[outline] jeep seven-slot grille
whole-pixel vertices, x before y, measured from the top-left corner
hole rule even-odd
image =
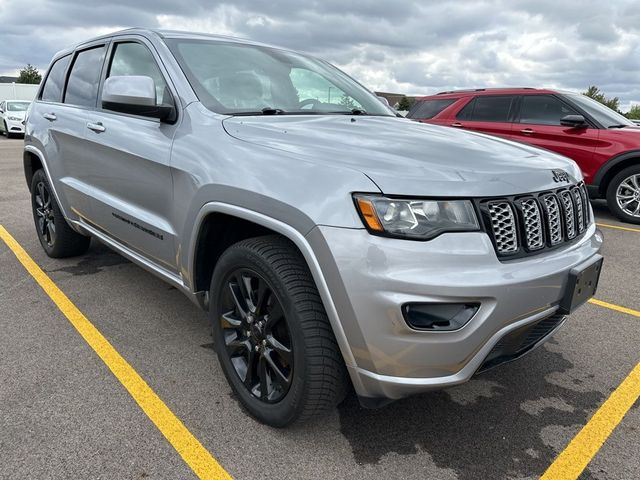
[[[500,257],[516,257],[538,253],[575,239],[585,232],[590,222],[588,197],[584,184],[550,191],[504,198],[480,200],[479,204],[487,229],[493,240],[497,252]]]

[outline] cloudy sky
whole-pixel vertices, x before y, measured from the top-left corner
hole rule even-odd
[[[0,0],[0,74],[13,74],[26,63],[31,63],[43,70],[57,50],[94,35],[134,26],[213,32],[233,35],[309,52],[329,60],[360,80],[371,89],[410,94],[427,94],[448,89],[490,86],[541,86],[583,91],[591,83],[599,86],[607,95],[620,97],[624,111],[633,103],[640,103],[640,0],[582,0],[578,1],[546,0],[463,1],[459,0],[397,0],[390,2],[375,0],[239,0],[224,2],[207,0]]]

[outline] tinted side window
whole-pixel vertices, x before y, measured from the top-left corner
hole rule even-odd
[[[522,103],[520,115],[520,123],[527,123],[543,125],[560,125],[560,119],[564,116],[577,113],[558,99],[550,95],[528,95],[522,97]]]
[[[437,100],[426,100],[417,102],[407,114],[407,118],[428,119],[432,118],[441,112],[456,101],[458,99],[441,99]]]
[[[70,73],[64,98],[64,103],[81,106],[94,107],[96,103],[101,70],[105,54],[105,46],[101,46],[79,52],[75,59]]]
[[[133,42],[117,43],[113,54],[109,71],[107,76],[134,76],[138,75],[151,77],[154,81],[156,90],[156,105],[172,103],[171,95],[163,76],[151,52],[142,44]]]
[[[473,109],[471,113],[465,111],[465,119],[473,121],[502,122],[509,122],[509,115],[511,107],[515,97],[511,96],[478,96],[473,103]],[[469,105],[459,113],[462,114]]]
[[[456,116],[457,119],[464,120],[470,120],[472,116],[475,103],[476,99],[474,98],[469,102],[460,110]]]
[[[41,97],[41,100],[51,102],[61,102],[66,70],[72,55],[68,55],[57,60],[52,66],[46,78]]]

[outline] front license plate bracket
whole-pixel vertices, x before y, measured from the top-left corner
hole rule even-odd
[[[581,265],[575,268],[570,271],[565,293],[560,303],[559,313],[569,314],[582,305],[594,295],[597,289],[599,279],[602,268],[603,257],[597,254],[597,258],[588,265]]]

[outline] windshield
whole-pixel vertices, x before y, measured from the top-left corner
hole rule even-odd
[[[633,122],[632,122],[622,115],[609,108],[597,101],[591,98],[581,94],[566,94],[565,97],[584,110],[605,128],[609,128],[615,126],[634,126]]]
[[[393,116],[393,112],[363,87],[345,74],[323,61],[292,52],[271,48],[210,40],[168,39],[167,44],[178,61],[201,102],[212,111],[224,114],[360,114]]]
[[[18,112],[26,111],[28,108],[30,104],[30,102],[7,102],[7,111]]]

